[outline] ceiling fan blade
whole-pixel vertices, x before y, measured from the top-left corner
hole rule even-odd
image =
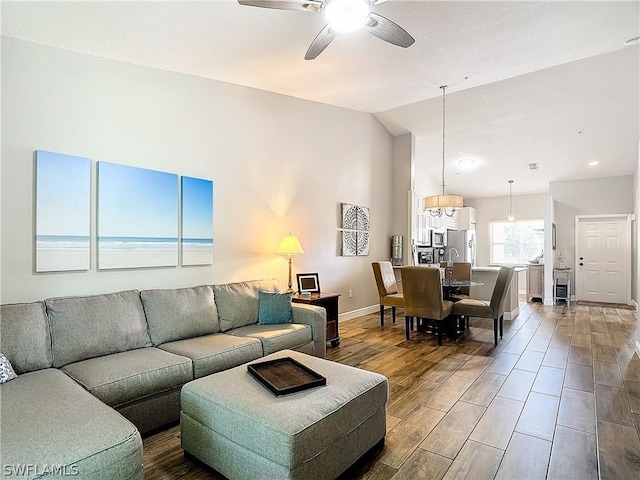
[[[324,0],[237,0],[241,5],[275,9],[291,10],[314,11],[319,11],[324,4]]]
[[[370,33],[385,41],[404,48],[411,46],[416,41],[413,37],[401,27],[394,22],[378,14],[372,12],[362,28],[366,30]]]
[[[319,54],[323,52],[326,47],[333,41],[337,34],[335,30],[330,27],[330,25],[326,25],[320,32],[313,41],[309,47],[305,55],[305,60],[312,60],[316,58]]]

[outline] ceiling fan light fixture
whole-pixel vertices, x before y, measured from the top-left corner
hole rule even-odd
[[[626,46],[632,46],[640,44],[640,36],[635,36],[625,41],[624,44]]]
[[[326,10],[326,19],[330,26],[340,33],[354,31],[362,27],[367,20],[371,11],[368,0],[333,0],[327,3]]]

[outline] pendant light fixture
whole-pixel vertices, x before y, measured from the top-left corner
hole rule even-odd
[[[509,186],[509,213],[507,219],[510,223],[511,222],[515,221],[515,218],[512,212],[512,185],[514,181],[512,180],[508,180]]]
[[[442,89],[442,194],[426,197],[424,200],[424,209],[430,212],[431,216],[438,217],[444,215],[452,217],[457,209],[463,207],[463,197],[458,195],[445,195],[445,124],[446,114],[445,105],[445,91],[448,86],[444,85],[439,87]]]

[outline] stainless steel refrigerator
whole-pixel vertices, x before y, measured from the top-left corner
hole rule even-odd
[[[473,230],[448,230],[447,235],[447,245],[445,255],[445,260],[449,260],[451,249],[455,248],[459,255],[457,258],[454,253],[451,257],[452,261],[469,262],[474,266],[476,265],[476,232]]]

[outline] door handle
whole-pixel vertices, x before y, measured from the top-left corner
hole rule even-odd
[[[583,266],[583,263],[579,263],[580,266]]]
[[[584,260],[584,258],[582,257],[580,257],[580,260]]]

